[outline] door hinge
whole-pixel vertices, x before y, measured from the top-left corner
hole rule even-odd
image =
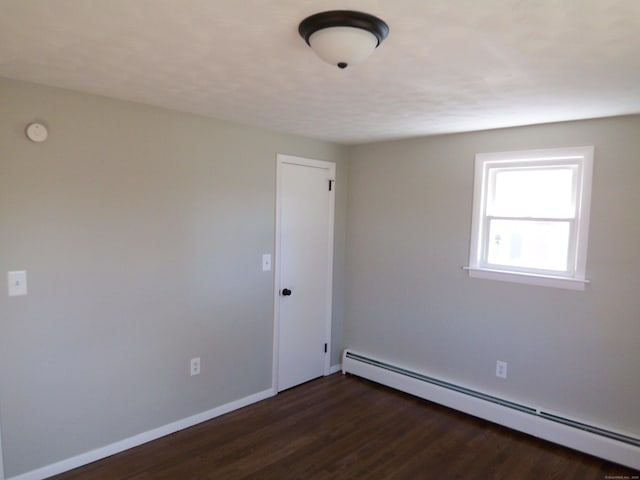
[[[328,345],[326,342],[324,345],[324,353],[327,353],[328,351]]]
[[[332,191],[332,187],[334,180],[331,180],[330,178],[329,183],[329,191]]]

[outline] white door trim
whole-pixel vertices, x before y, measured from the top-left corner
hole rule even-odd
[[[0,427],[0,480],[4,480],[5,478],[4,474],[3,459],[2,439],[2,435],[1,426]]]
[[[335,205],[335,179],[336,163],[283,154],[277,154],[276,177],[276,204],[275,227],[275,251],[274,272],[274,333],[272,379],[272,388],[275,395],[278,391],[278,375],[279,369],[278,358],[279,354],[280,314],[279,304],[280,300],[281,246],[281,193],[282,181],[281,177],[283,164],[291,164],[326,169],[328,173],[328,179],[333,181],[332,193],[329,198],[329,222],[328,243],[329,261],[327,267],[328,271],[327,300],[327,311],[325,331],[325,342],[328,346],[324,361],[324,376],[329,375],[331,371],[331,334],[332,312],[333,254]]]

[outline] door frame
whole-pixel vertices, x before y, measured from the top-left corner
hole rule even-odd
[[[274,329],[273,352],[272,381],[272,389],[274,394],[278,394],[280,318],[280,302],[281,246],[282,169],[282,165],[287,164],[318,168],[327,170],[327,182],[332,181],[332,187],[329,197],[329,212],[328,245],[329,261],[327,267],[327,296],[326,300],[327,310],[325,329],[325,342],[327,346],[327,352],[324,359],[324,376],[330,374],[331,349],[332,301],[334,246],[335,196],[335,184],[336,164],[331,162],[278,153],[276,160],[276,195],[275,218],[275,251],[274,272]]]
[[[2,435],[1,424],[0,427],[0,480],[4,480],[5,478],[4,473],[3,458],[2,439]]]

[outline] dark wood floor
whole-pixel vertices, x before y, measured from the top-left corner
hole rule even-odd
[[[349,375],[335,374],[281,393],[272,398],[92,464],[52,478],[57,480],[100,479],[154,480],[159,479],[280,479],[454,479],[581,480],[632,477],[639,472],[527,436]]]

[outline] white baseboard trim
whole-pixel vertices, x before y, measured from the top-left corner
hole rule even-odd
[[[46,478],[90,463],[176,432],[268,398],[275,394],[272,388],[265,390],[214,408],[210,410],[185,418],[154,429],[105,446],[55,463],[47,466],[8,478],[7,480],[42,480]]]
[[[559,423],[541,417],[542,409],[531,407],[532,413],[527,413],[493,402],[471,396],[446,386],[453,387],[462,390],[469,390],[462,386],[456,386],[450,381],[431,379],[447,385],[437,385],[421,379],[424,374],[386,363],[380,360],[347,350],[343,354],[343,372],[350,373],[448,407],[537,437],[552,442],[636,469],[640,469],[640,447]],[[505,403],[514,403],[505,398]],[[587,422],[579,422],[586,426]]]
[[[342,364],[337,364],[332,366],[331,366],[327,375],[330,375],[338,372],[342,370]]]

